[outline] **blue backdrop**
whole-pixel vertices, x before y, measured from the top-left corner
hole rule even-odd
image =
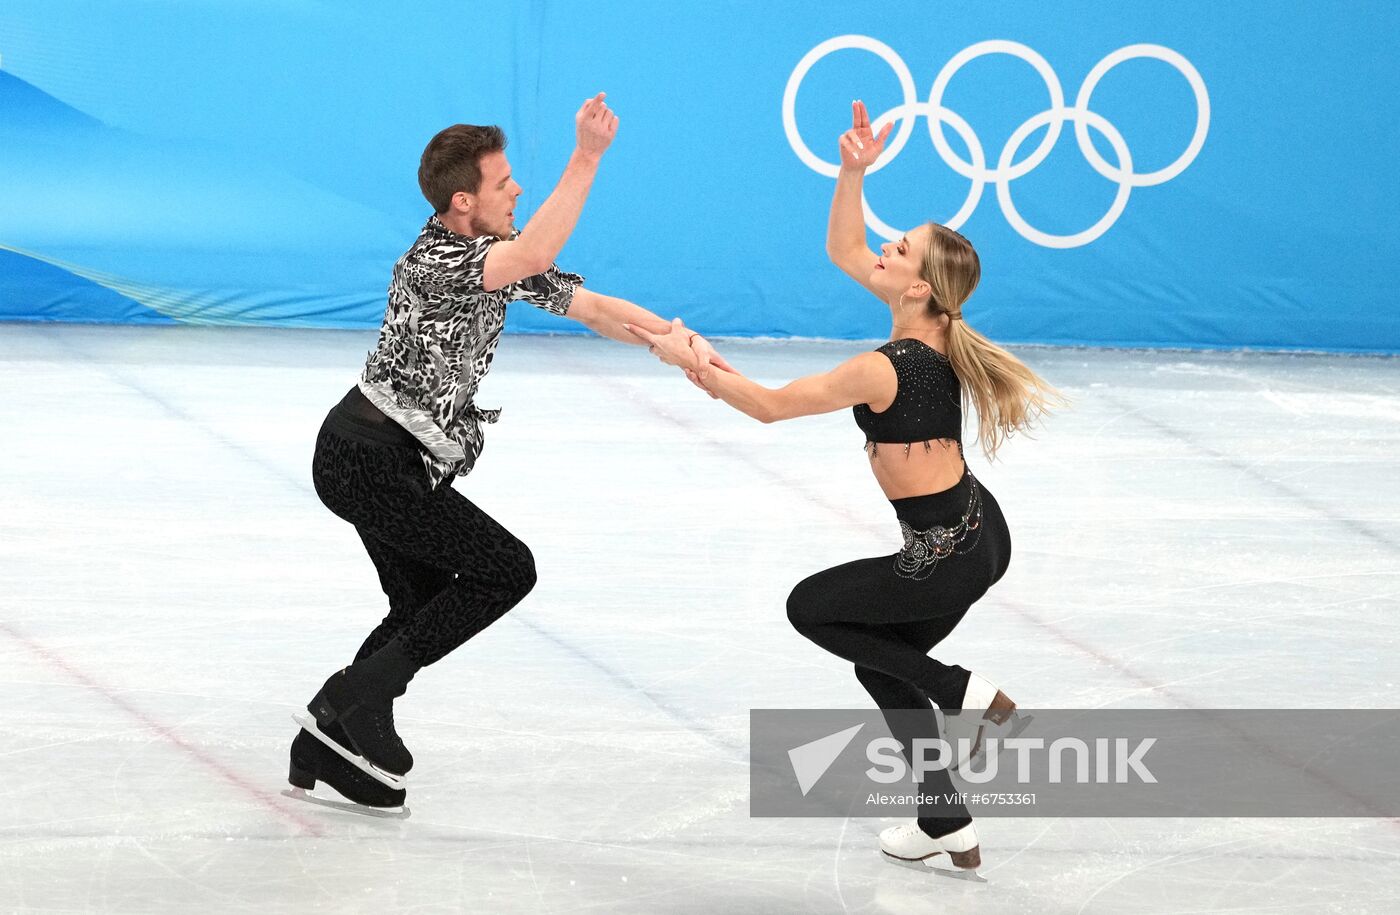
[[[590,284],[717,334],[881,337],[887,314],[825,260],[822,241],[833,178],[824,172],[855,96],[908,128],[901,150],[867,180],[871,240],[931,218],[959,226],[981,251],[985,280],[965,311],[972,323],[999,340],[1069,343],[1400,351],[1396,153],[1400,150],[1400,103],[1391,55],[1400,9],[1395,3],[961,3],[886,5],[835,3],[448,2],[408,8],[376,3],[129,2],[101,4],[5,0],[0,22],[0,319],[364,327],[378,324],[390,268],[430,212],[415,186],[417,158],[430,135],[454,121],[503,125],[528,215],[553,185],[572,145],[572,115],[586,95],[606,89],[622,125],[561,265],[588,275]],[[577,325],[516,305],[511,330],[577,330]]]

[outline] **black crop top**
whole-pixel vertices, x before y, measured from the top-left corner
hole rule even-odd
[[[897,394],[890,407],[879,413],[872,411],[867,403],[853,407],[855,421],[866,435],[867,443],[894,443],[905,444],[935,440],[949,440],[957,442],[961,453],[962,408],[960,383],[947,357],[917,339],[905,338],[886,343],[877,349],[889,358],[897,374]]]

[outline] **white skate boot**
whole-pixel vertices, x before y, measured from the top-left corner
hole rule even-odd
[[[951,768],[956,771],[982,758],[983,753],[983,741],[988,723],[998,727],[1006,723],[1016,711],[1016,705],[997,686],[974,672],[970,677],[961,708],[945,712],[943,719],[944,735],[955,752],[955,761]],[[1023,724],[1015,733],[1025,729]]]
[[[970,823],[942,837],[931,837],[920,828],[916,821],[888,828],[880,833],[881,850],[887,859],[905,866],[923,867],[945,876],[981,883],[988,882],[976,872],[981,862],[978,840],[974,825]],[[947,853],[952,868],[942,866],[938,855]]]

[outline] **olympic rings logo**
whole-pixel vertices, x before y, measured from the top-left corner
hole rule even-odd
[[[866,173],[872,174],[897,157],[910,137],[918,115],[926,117],[934,147],[947,166],[972,182],[963,206],[944,224],[957,230],[975,211],[986,184],[994,184],[1002,211],[1009,224],[1026,239],[1049,248],[1071,248],[1086,245],[1103,235],[1124,211],[1132,188],[1163,184],[1185,171],[1205,144],[1211,109],[1205,83],[1193,65],[1178,52],[1156,44],[1135,44],[1118,49],[1097,62],[1085,79],[1072,107],[1067,107],[1058,76],[1040,54],[1023,44],[1006,40],[981,41],[960,51],[939,72],[926,102],[919,102],[910,70],[894,50],[876,39],[860,35],[842,35],[820,43],[802,58],[789,78],[783,97],[782,118],[788,141],[801,161],[820,174],[836,178],[840,165],[822,160],[807,147],[796,126],[795,103],[801,82],[813,65],[836,50],[855,49],[872,52],[889,64],[901,86],[904,101],[872,121],[871,128],[876,135],[891,119],[901,119],[891,143]],[[1197,111],[1195,131],[1185,151],[1166,167],[1143,175],[1133,171],[1132,156],[1122,136],[1110,122],[1089,108],[1093,91],[1103,77],[1118,64],[1134,58],[1152,58],[1171,64],[1187,81],[1194,94]],[[964,118],[941,104],[947,87],[957,71],[977,57],[1002,53],[1024,60],[1042,77],[1049,95],[1049,108],[1023,122],[1012,134],[999,154],[995,168],[989,168],[981,141]],[[1100,175],[1118,184],[1118,191],[1107,213],[1088,229],[1069,235],[1051,235],[1030,225],[1017,211],[1011,197],[1011,182],[1035,169],[1053,151],[1065,122],[1072,122],[1080,153]],[[903,234],[878,218],[861,193],[866,226],[891,241]],[[1044,125],[1049,128],[1039,146],[1021,162],[1014,159],[1028,136]],[[1105,161],[1089,138],[1090,127],[1106,138],[1118,161],[1117,167]],[[971,162],[963,159],[950,147],[942,129],[945,122],[964,140]]]

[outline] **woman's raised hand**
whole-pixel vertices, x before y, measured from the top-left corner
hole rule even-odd
[[[886,124],[877,137],[872,131],[868,113],[862,100],[852,101],[853,127],[840,137],[839,143],[842,166],[863,171],[872,165],[883,151],[885,142],[893,126],[893,122]]]

